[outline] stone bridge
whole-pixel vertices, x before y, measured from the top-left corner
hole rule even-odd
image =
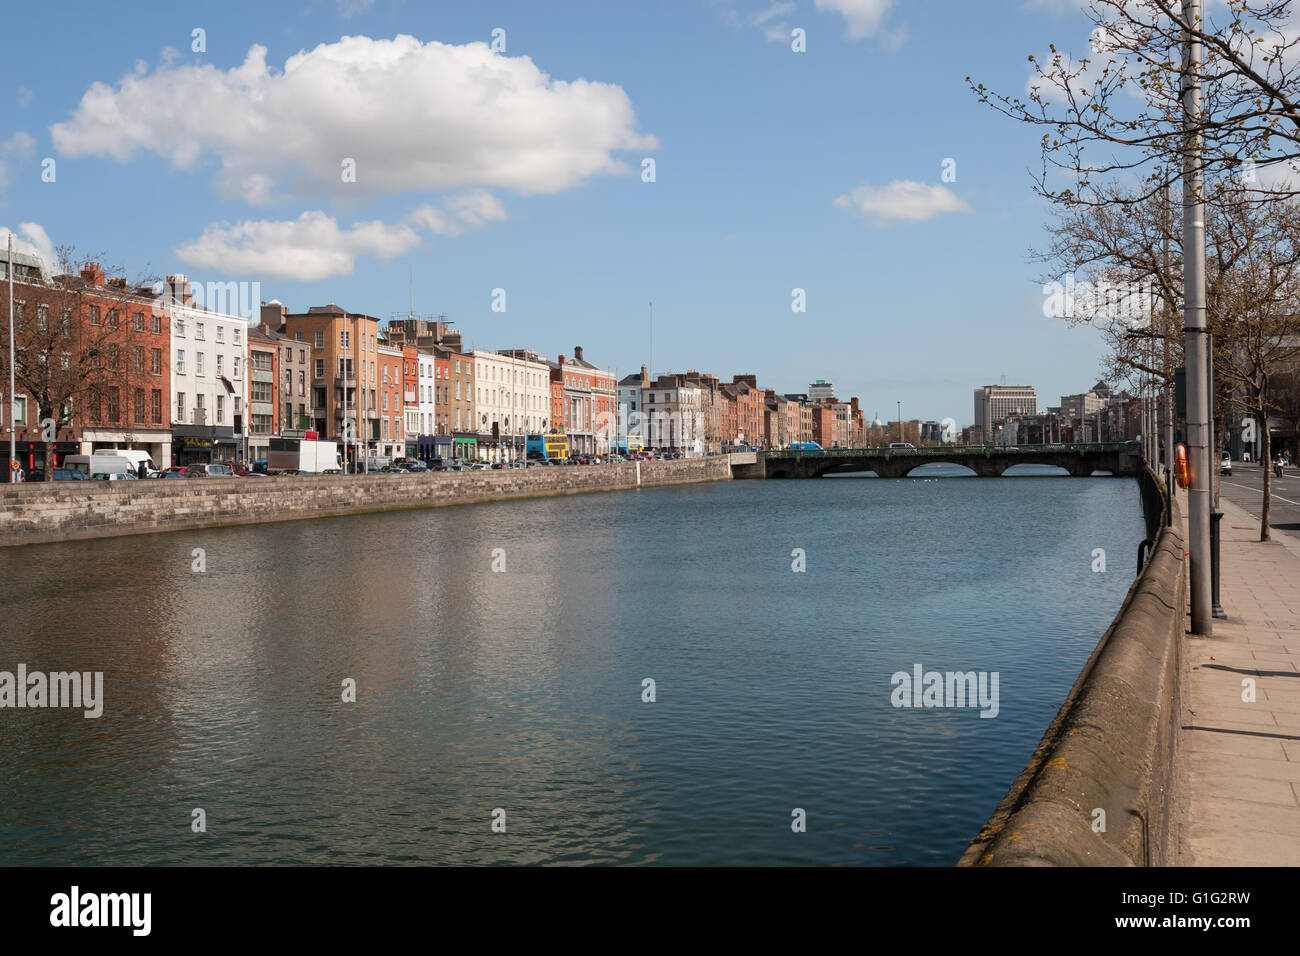
[[[951,445],[905,449],[873,448],[812,451],[783,450],[758,452],[752,464],[732,463],[732,474],[734,479],[820,478],[829,474],[870,471],[882,478],[905,478],[922,465],[935,463],[950,463],[968,468],[981,477],[999,477],[1014,465],[1047,465],[1062,468],[1072,477],[1089,477],[1100,471],[1114,476],[1135,477],[1143,467],[1141,447],[1135,443],[1029,445],[1023,446],[963,446]]]

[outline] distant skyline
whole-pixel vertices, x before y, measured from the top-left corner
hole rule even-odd
[[[260,282],[263,300],[278,299],[295,311],[329,302],[380,317],[407,310],[413,285],[415,312],[443,314],[478,348],[530,348],[553,358],[581,344],[588,359],[623,375],[652,361],[648,302],[654,300],[653,373],[701,369],[725,380],[746,372],[785,394],[824,378],[871,416],[912,418],[970,423],[972,389],[1003,381],[1033,385],[1046,405],[1087,389],[1101,376],[1101,336],[1042,315],[1043,292],[1026,250],[1043,242],[1047,208],[1029,188],[1038,135],[980,106],[964,85],[966,75],[1010,91],[1025,87],[1029,52],[1087,50],[1088,22],[1068,0],[1015,0],[989,31],[989,11],[973,3],[876,0],[697,1],[658,5],[490,3],[446,10],[404,0],[308,0],[299,4],[135,4],[128,19],[86,2],[24,8],[22,28],[0,36],[6,81],[0,88],[0,221],[31,251],[69,244],[135,277],[183,272],[196,281]]]

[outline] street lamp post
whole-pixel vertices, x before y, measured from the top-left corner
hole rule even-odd
[[[9,231],[7,245],[8,310],[9,314],[9,366],[8,415],[10,428],[9,459],[7,466],[8,480],[11,484],[16,481],[16,470],[13,466],[16,461],[16,424],[13,411],[15,402],[15,330],[13,300],[13,234]]]
[[[899,438],[900,443],[904,441],[903,425],[901,415],[901,401],[897,402],[898,412]]]

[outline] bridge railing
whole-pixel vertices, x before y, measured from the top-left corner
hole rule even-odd
[[[788,449],[759,451],[760,458],[809,458],[846,457],[850,458],[869,457],[945,457],[967,455],[982,455],[988,457],[1003,455],[1020,457],[1037,454],[1090,454],[1123,451],[1129,446],[1127,442],[1073,443],[1006,445],[947,445],[910,448],[869,447],[859,448],[833,448],[817,450]]]

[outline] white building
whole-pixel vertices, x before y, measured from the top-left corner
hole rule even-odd
[[[186,275],[167,276],[166,283],[173,299],[170,303],[172,456],[174,465],[239,459],[248,423],[243,423],[248,321],[238,316],[194,307]],[[235,427],[237,418],[240,422],[239,432]]]
[[[820,403],[830,401],[835,401],[834,387],[832,383],[827,382],[824,380],[818,380],[809,385],[808,394],[809,400],[815,403]]]
[[[434,355],[421,350],[417,352],[418,372],[418,414],[417,433],[422,436],[435,436],[437,427],[436,408],[437,372]]]
[[[495,353],[475,349],[471,353],[475,363],[475,410],[479,453],[494,461],[524,460],[525,452],[525,436],[530,433],[539,433],[548,429],[550,413],[550,366],[543,357],[524,350]]]

